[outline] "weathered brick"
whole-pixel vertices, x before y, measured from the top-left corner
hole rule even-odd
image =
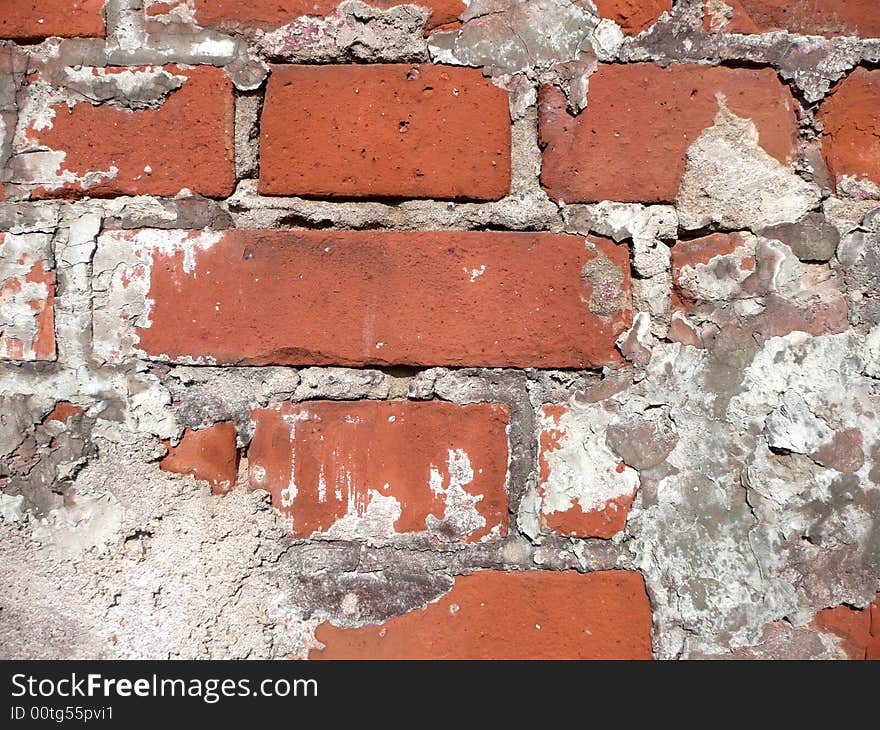
[[[807,35],[880,37],[880,14],[876,0],[704,0],[704,24],[708,30],[750,34],[777,31],[786,31]]]
[[[84,409],[67,401],[58,401],[55,405],[52,411],[43,418],[42,423],[46,424],[54,421],[65,425],[69,419],[77,415],[84,413]]]
[[[109,85],[167,89],[167,95],[154,101],[156,109],[143,102],[134,110],[109,103],[95,104],[82,101],[71,106],[63,102],[52,105],[29,123],[11,163],[13,182],[35,186],[34,198],[133,195],[175,195],[185,188],[202,195],[220,197],[231,194],[235,185],[233,130],[234,104],[231,81],[222,68],[202,67],[191,69],[168,66],[131,69],[113,68],[92,70],[93,75],[105,77]],[[125,76],[124,80],[113,79],[115,75]]]
[[[478,541],[507,535],[508,525],[506,488],[508,463],[507,406],[491,404],[461,406],[444,402],[425,403],[360,401],[345,402],[315,401],[302,404],[285,403],[252,412],[256,432],[248,452],[250,486],[270,491],[274,505],[292,517],[294,536],[302,538],[321,535],[345,539],[366,539],[376,542],[390,541],[402,533],[427,533],[437,541]]]
[[[0,359],[27,361],[55,359],[54,311],[55,281],[50,236],[42,234],[25,234],[17,235],[0,232]]]
[[[839,186],[848,180],[862,181],[866,179],[875,185],[880,186],[880,70],[869,70],[861,67],[856,69],[843,81],[835,87],[820,109],[819,118],[823,125],[823,152],[833,180]]]
[[[544,405],[539,412],[539,516],[544,529],[568,536],[610,538],[623,529],[639,485],[638,473],[623,462],[607,445],[603,409],[599,406],[590,406],[593,412],[579,416],[563,405]]]
[[[260,191],[264,194],[354,198],[367,197],[393,197],[496,200],[510,192],[511,138],[507,93],[495,86],[477,69],[423,65],[379,64],[334,66],[274,66],[271,72],[262,119],[261,138]]]
[[[102,10],[106,0],[0,0],[0,38],[10,38],[20,40],[32,41],[54,36],[67,38],[81,36],[104,37],[105,31]]]
[[[601,17],[613,20],[629,35],[635,35],[652,25],[662,13],[672,9],[672,0],[594,0]]]
[[[651,659],[651,609],[640,573],[613,571],[583,574],[551,571],[511,573],[485,571],[458,577],[451,591],[423,609],[389,619],[385,624],[342,629],[326,622],[318,626],[314,636],[324,649],[310,652],[311,659]]]
[[[211,483],[213,492],[220,493],[227,491],[235,484],[238,468],[239,454],[237,446],[236,428],[234,422],[221,422],[212,426],[198,430],[186,429],[178,445],[166,444],[169,453],[160,461],[160,468],[165,471],[182,474],[187,474]]]
[[[619,361],[613,342],[631,321],[628,249],[604,239],[545,233],[462,232],[256,231],[195,232],[146,230],[106,232],[100,236],[94,265],[101,293],[96,299],[96,342],[100,355],[113,362],[133,353],[160,360],[250,364],[353,365],[380,364],[551,367],[591,367]]]
[[[270,30],[286,24],[301,16],[326,16],[334,13],[342,0],[195,0],[195,19],[203,27],[237,28],[242,27]],[[431,10],[427,28],[431,29],[441,25],[453,23],[465,9],[464,3],[459,0],[420,0],[417,4]],[[186,5],[186,0],[152,0],[147,9],[149,15],[163,14],[178,6]],[[404,4],[406,0],[372,0],[367,4],[378,9],[386,9]]]
[[[734,114],[754,120],[763,149],[784,164],[796,156],[797,124],[793,98],[772,69],[727,68],[685,64],[664,68],[648,63],[602,65],[590,79],[589,104],[577,117],[570,114],[564,94],[553,86],[542,86],[539,99],[540,135],[543,151],[542,182],[551,197],[569,202],[621,201],[626,202],[674,202],[684,173],[687,150],[704,129],[712,125],[722,99]]]
[[[818,613],[813,624],[818,628],[832,633],[840,637],[843,648],[851,659],[880,660],[880,592],[874,603],[860,611],[844,604],[831,609],[826,609]]]

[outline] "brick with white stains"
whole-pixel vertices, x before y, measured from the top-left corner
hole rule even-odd
[[[33,199],[94,197],[105,198],[123,195],[175,195],[185,189],[207,196],[221,197],[232,193],[235,182],[234,157],[234,104],[231,80],[223,69],[204,67],[187,68],[172,65],[125,68],[64,67],[59,71],[33,74],[20,96],[20,109],[8,179]]]
[[[252,412],[256,432],[247,454],[250,487],[270,491],[274,505],[292,518],[293,536],[367,540],[378,544],[393,541],[403,534],[424,533],[436,542],[477,542],[506,536],[508,529],[506,486],[508,478],[507,406],[496,404],[457,405],[443,402],[345,402],[316,401],[298,404],[287,402]]]
[[[539,439],[539,481],[537,499],[537,512],[541,527],[545,530],[575,537],[611,538],[625,527],[627,515],[639,486],[638,472],[626,464],[607,444],[607,429],[614,417],[599,404],[578,405],[576,410],[564,405],[544,405],[538,415]]]
[[[543,233],[479,231],[335,231],[301,230],[147,231],[107,231],[99,237],[95,259],[95,349],[104,360],[115,363],[132,357],[180,363],[271,365],[403,365],[591,367],[620,362],[613,342],[629,326],[631,313],[628,250],[605,239]]]
[[[0,359],[24,361],[53,360],[56,352],[54,329],[55,276],[50,237],[44,234],[15,234],[0,232]]]

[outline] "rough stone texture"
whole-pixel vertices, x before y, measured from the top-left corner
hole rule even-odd
[[[350,0],[303,15],[301,4],[105,0],[105,29],[79,30],[68,6],[61,35],[0,40],[0,616],[2,658],[313,658],[336,656],[604,657],[830,659],[876,657],[880,494],[880,275],[880,192],[876,178],[874,78],[880,57],[873,4],[786,2],[715,0],[634,3],[581,0],[481,0],[468,4],[370,5]],[[345,64],[356,75],[379,63],[469,79],[510,106],[492,109],[492,123],[510,131],[509,176],[487,202],[430,198],[323,198],[322,191],[262,195],[260,121],[280,68]],[[305,508],[274,508],[271,493],[253,488],[263,450],[270,466],[298,453],[310,455],[277,471],[277,505],[293,471],[297,490],[331,526],[296,534]],[[400,521],[390,499],[364,501],[320,500],[321,465],[338,475],[367,473],[357,496],[394,488]],[[430,153],[456,161],[452,183],[489,185],[467,157],[483,148],[441,142]],[[141,120],[165,118],[196,84],[200,102],[148,139]],[[444,122],[418,112],[439,141],[464,114],[453,104]],[[44,142],[70,119],[92,121],[61,146]],[[292,415],[336,413],[309,437]],[[596,127],[609,157],[580,166]],[[570,138],[548,137],[538,93]],[[108,156],[118,144],[126,169],[109,179]],[[405,439],[393,435],[400,413],[429,415],[408,422]],[[282,418],[267,447],[266,414]],[[345,89],[324,99],[342,115]],[[474,142],[487,134],[480,119],[466,131]],[[318,154],[330,161],[330,126]],[[291,155],[284,174],[294,175],[303,161]],[[390,115],[388,96],[373,101]]]
[[[445,542],[490,540],[508,535],[506,486],[508,481],[507,407],[479,404],[461,406],[445,403],[313,402],[298,404],[284,403],[252,413],[256,431],[248,451],[250,485],[271,492],[274,504],[291,517],[294,536],[302,538],[366,539],[373,543],[391,542],[401,533],[428,533],[430,539]],[[406,461],[399,458],[402,452],[408,453]]]
[[[105,31],[102,10],[106,0],[0,0],[0,38],[10,38],[25,41],[38,40],[52,36],[65,37],[89,36],[104,37]]]
[[[617,362],[614,340],[629,324],[629,277],[625,250],[603,239],[551,234],[479,232],[442,233],[229,231],[224,233],[148,230],[101,234],[94,262],[98,291],[95,315],[97,349],[108,361],[119,362],[133,355],[177,363],[281,365],[452,365],[583,367]],[[531,264],[537,257],[545,263],[538,271]]]
[[[260,192],[269,195],[300,195],[330,198],[432,198],[498,200],[510,191],[510,130],[507,94],[487,81],[478,70],[417,65],[338,66],[273,66],[261,122]]]
[[[589,102],[585,111],[574,117],[567,110],[564,95],[553,87],[542,87],[539,99],[541,141],[544,152],[541,179],[551,197],[571,203],[610,200],[630,202],[673,202],[685,169],[685,157],[688,149],[711,124],[722,103],[735,113],[753,120],[763,149],[782,164],[786,164],[795,156],[797,127],[794,101],[770,69],[708,69],[690,64],[664,68],[650,64],[602,65],[590,79]]]

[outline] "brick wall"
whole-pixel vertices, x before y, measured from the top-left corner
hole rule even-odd
[[[0,654],[6,657],[577,658],[874,658],[880,585],[880,279],[880,10],[873,1],[566,0],[309,2],[298,0],[0,0],[0,546]]]

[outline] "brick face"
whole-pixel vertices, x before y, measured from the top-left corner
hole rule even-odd
[[[262,120],[260,191],[265,194],[352,198],[393,197],[492,200],[502,198],[510,189],[510,128],[507,95],[476,69],[415,65],[372,65],[368,66],[275,66],[270,80]]]
[[[541,525],[548,531],[575,537],[610,538],[624,529],[628,513],[638,489],[638,475],[607,447],[605,431],[600,426],[601,414],[588,416],[586,427],[577,420],[566,405],[544,405],[539,412],[539,456],[538,460],[540,513]]]
[[[880,660],[880,593],[874,603],[861,610],[844,605],[820,611],[814,621],[816,627],[837,636],[850,659],[861,660]]]
[[[867,180],[880,187],[880,71],[857,68],[833,90],[832,95],[823,103],[818,116],[824,127],[823,138],[823,150],[827,164],[834,180],[838,185],[847,177],[857,180]]]
[[[30,41],[55,36],[67,38],[81,36],[103,37],[105,33],[102,11],[105,0],[0,0],[0,38],[11,38]]]
[[[451,591],[427,607],[391,619],[380,625],[341,629],[326,623],[319,626],[314,636],[325,648],[310,653],[312,659],[651,659],[651,613],[643,581],[638,573],[617,571],[586,574],[542,572],[506,573],[486,571],[457,578]]]
[[[292,517],[293,535],[304,539],[317,535],[382,542],[394,539],[397,534],[427,532],[436,541],[476,541],[506,536],[508,528],[506,488],[508,453],[507,435],[508,414],[506,406],[487,404],[460,406],[448,403],[346,402],[287,403],[253,412],[256,431],[248,453],[250,486],[270,491],[275,505]]]
[[[707,127],[711,127],[718,111],[720,94],[733,114],[754,120],[763,149],[784,164],[796,155],[797,124],[793,99],[772,70],[707,67],[687,64],[664,67],[641,63],[621,65],[603,65],[589,80],[589,106],[577,116],[570,115],[564,95],[554,87],[542,87],[539,100],[540,131],[543,153],[542,183],[552,197],[569,203],[608,200],[631,202],[674,202],[684,170],[687,149]]]
[[[25,361],[44,360],[54,360],[55,354],[54,316],[55,273],[52,267],[51,243],[48,236],[41,234],[25,234],[17,235],[0,232],[0,359]]]
[[[641,32],[653,24],[663,12],[672,10],[672,0],[594,0],[601,17],[613,20],[628,34],[633,35]]]
[[[705,20],[708,30],[724,30],[731,33],[763,33],[783,30],[807,35],[880,37],[880,17],[875,0],[722,0],[707,0]]]
[[[161,470],[182,474],[188,474],[210,483],[214,492],[219,493],[227,491],[235,484],[239,458],[236,442],[237,438],[235,424],[231,422],[221,422],[212,426],[199,430],[186,429],[182,437],[177,445],[167,444],[168,453],[160,463]]]
[[[114,265],[114,292],[124,299],[126,289],[141,291],[151,303],[148,321],[126,320],[137,328],[138,351],[149,357],[184,362],[193,359],[227,364],[532,366],[537,367],[590,367],[619,361],[613,343],[630,319],[628,250],[603,239],[541,233],[459,232],[235,231],[207,235],[155,232],[111,232],[99,241],[98,264],[116,255],[137,256],[140,263],[126,271]]]
[[[133,69],[96,69],[93,74],[109,76],[122,73],[136,83],[140,75],[170,77],[179,88],[171,90],[156,108],[122,109],[106,104],[94,105],[83,101],[70,107],[64,103],[53,105],[49,111],[51,120],[47,126],[30,123],[25,136],[25,149],[38,149],[42,165],[32,164],[33,154],[21,154],[15,181],[37,186],[32,198],[135,195],[174,195],[185,189],[208,196],[224,196],[232,193],[235,183],[233,140],[234,111],[231,81],[224,70],[204,66],[191,69],[168,66]]]
[[[339,0],[195,0],[195,17],[198,23],[205,27],[247,27],[268,30],[282,26],[301,16],[325,16],[335,12],[339,4]],[[431,10],[427,28],[431,28],[455,22],[457,18],[466,8],[460,0],[423,0],[418,4]],[[183,4],[182,0],[169,0],[165,2],[156,2],[148,8],[149,15],[157,15]],[[400,0],[373,0],[368,5],[381,9],[387,9],[404,3]]]

